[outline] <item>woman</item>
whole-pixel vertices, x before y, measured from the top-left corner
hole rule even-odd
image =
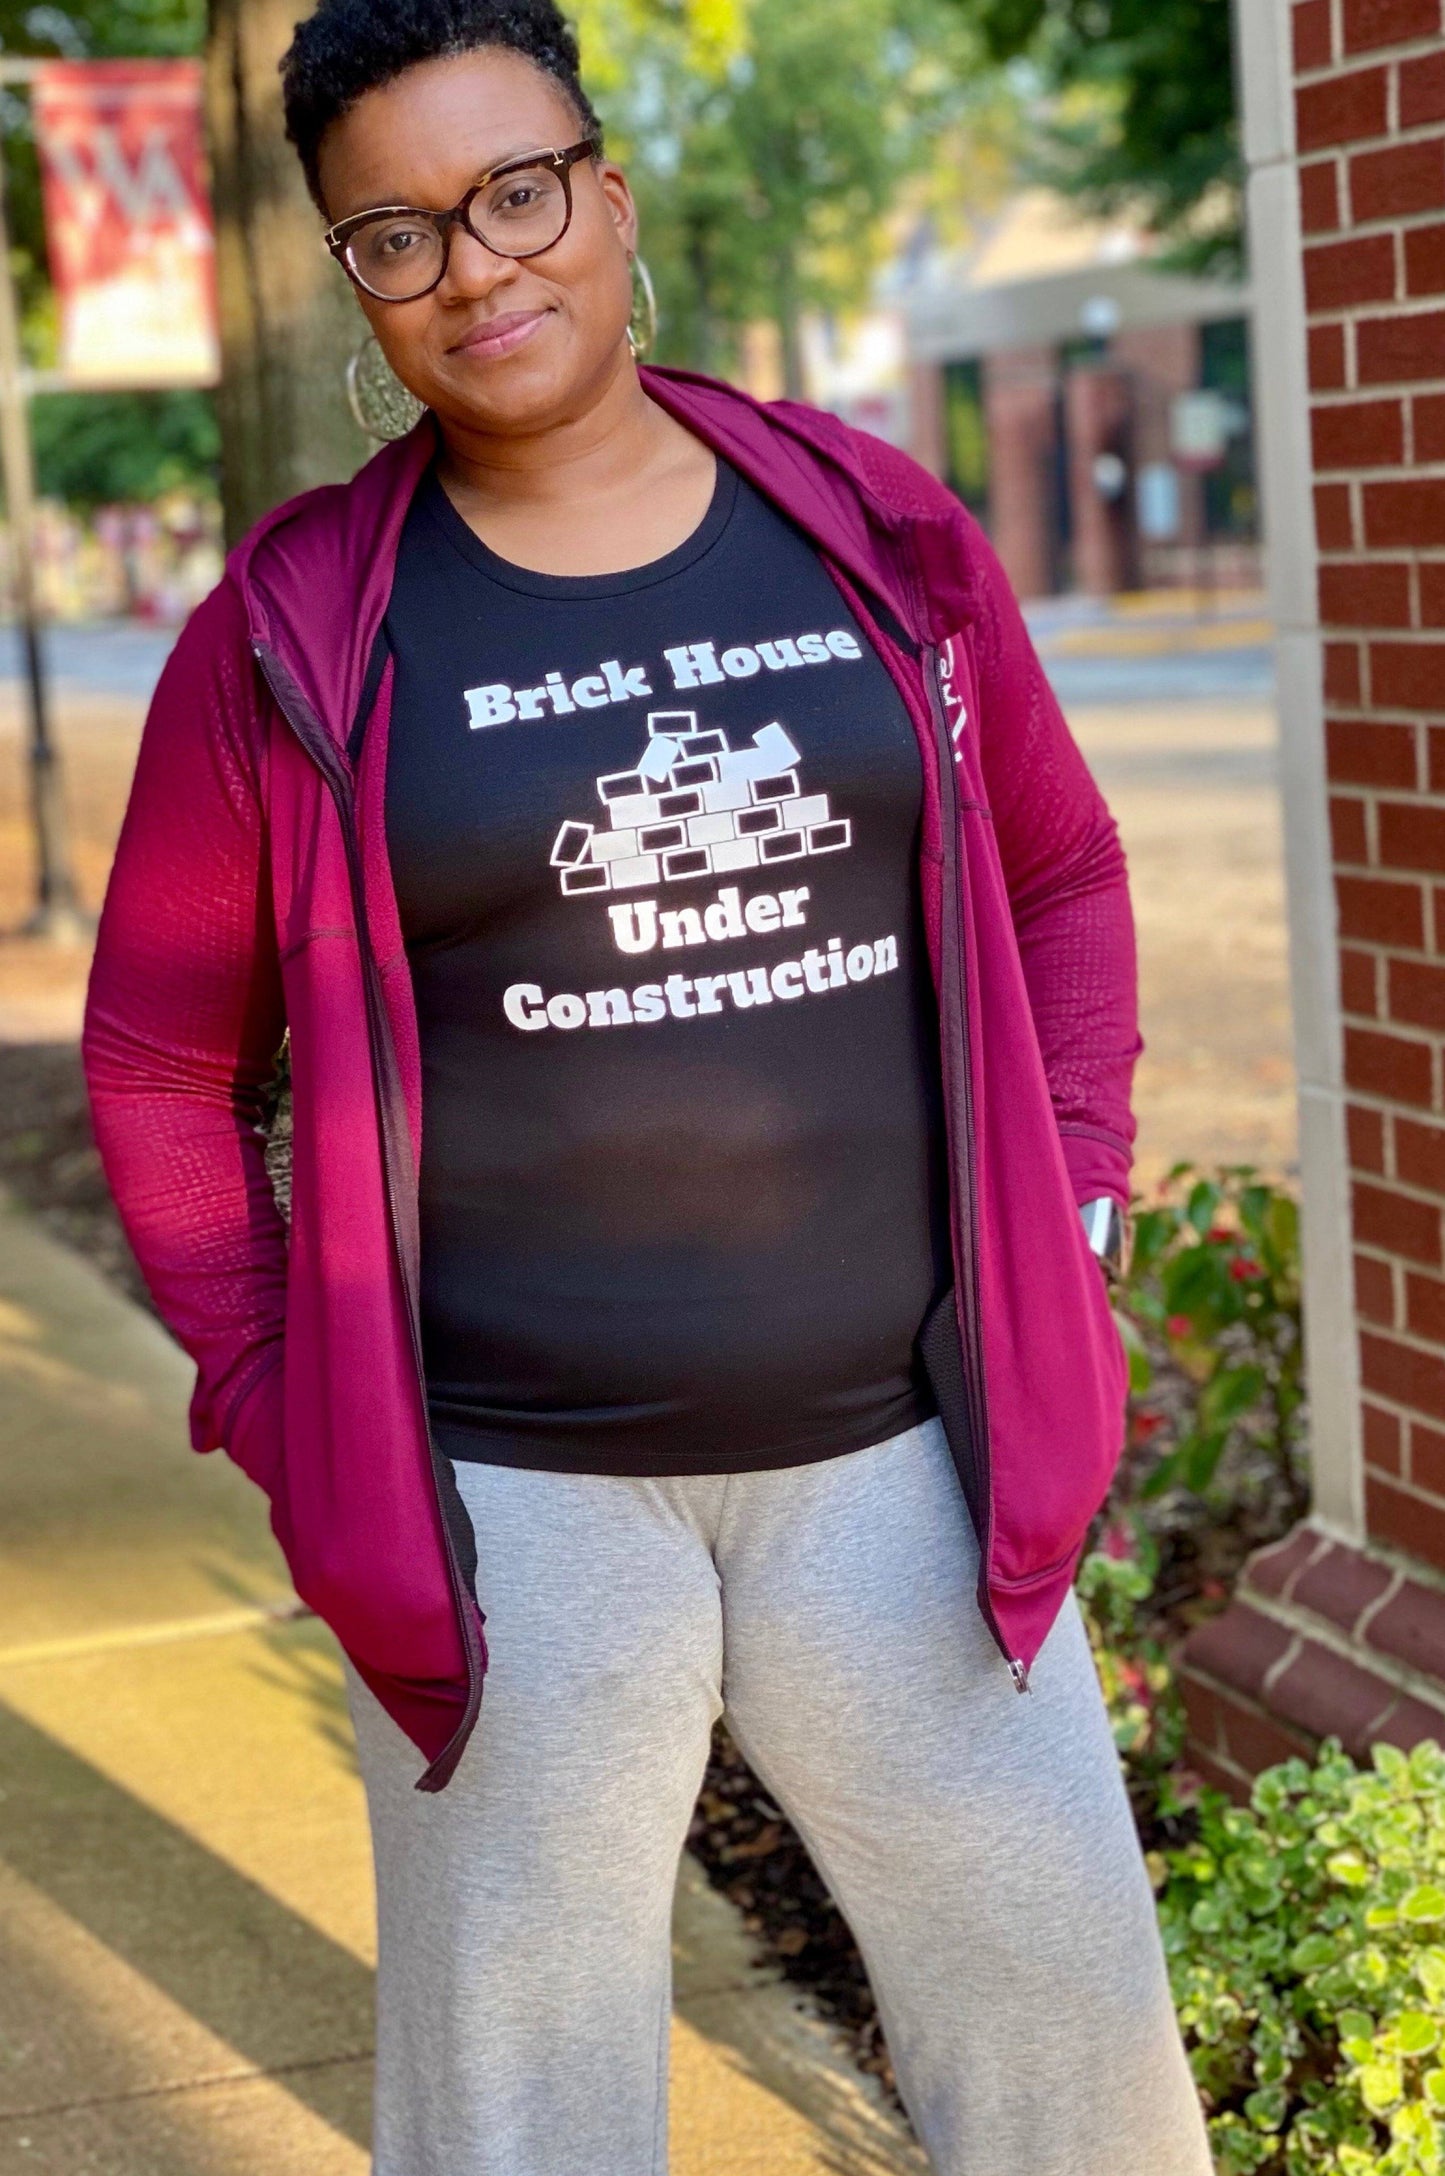
[[[1131,925],[1118,840],[1043,679],[997,563],[962,507],[906,458],[824,416],[634,362],[631,200],[578,80],[576,47],[550,0],[321,0],[284,66],[289,129],[372,334],[426,416],[347,486],[311,493],[260,524],[178,643],[150,717],[102,930],[85,1047],[106,1166],[158,1303],[198,1364],[194,1443],[227,1450],[265,1491],[299,1591],[341,1637],[374,1830],[381,1933],[376,2168],[381,2176],[634,2176],[665,2168],[669,1895],[719,1714],[816,1854],[866,1953],[907,2105],[940,2176],[1195,2176],[1208,2166],[1141,1863],[1069,1579],[1121,1438],[1122,1361],[1089,1237],[1127,1197],[1135,1027]],[[257,1109],[288,1029],[296,1111],[290,1247],[266,1184]]]

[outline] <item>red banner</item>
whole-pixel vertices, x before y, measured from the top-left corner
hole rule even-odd
[[[78,387],[207,385],[219,376],[214,234],[208,197],[199,62],[47,62],[34,83],[34,116],[41,166],[49,259],[60,310],[60,369]]]

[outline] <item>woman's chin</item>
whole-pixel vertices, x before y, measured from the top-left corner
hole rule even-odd
[[[509,355],[471,364],[465,354],[450,357],[445,374],[438,376],[430,393],[422,394],[444,422],[504,437],[525,437],[566,424],[596,396],[597,373],[579,368],[576,357],[567,357],[568,367],[560,368],[558,356],[532,355],[533,342]]]

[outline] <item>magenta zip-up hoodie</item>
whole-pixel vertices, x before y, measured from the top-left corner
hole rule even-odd
[[[392,673],[381,636],[404,518],[437,443],[429,417],[346,484],[307,493],[261,522],[182,634],[153,699],[100,930],[83,1044],[98,1141],[127,1231],[160,1311],[197,1366],[191,1439],[202,1452],[223,1447],[263,1490],[299,1596],[331,1626],[360,1673],[420,1750],[419,1788],[444,1788],[477,1721],[487,1660],[473,1538],[448,1463],[430,1441],[421,1358],[417,1184],[423,1115],[417,1019],[383,828]],[[715,380],[652,369],[646,390],[807,533],[895,679],[918,737],[925,780],[918,877],[940,1026],[955,1289],[925,1330],[924,1353],[982,1549],[978,1604],[1020,1689],[1058,1611],[1122,1445],[1125,1372],[1121,1346],[1076,1205],[1104,1194],[1127,1200],[1137,1026],[1133,931],[1118,835],[1043,675],[1006,580],[978,526],[951,494],[901,453],[794,403],[763,406]],[[271,1197],[256,1119],[287,1028],[295,1091],[290,1236]]]

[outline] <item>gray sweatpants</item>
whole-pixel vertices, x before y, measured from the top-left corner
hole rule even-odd
[[[807,1467],[734,1476],[643,1480],[462,1465],[458,1478],[476,1527],[492,1661],[476,1735],[445,1794],[418,1795],[416,1753],[353,1676],[352,1703],[375,1840],[380,1930],[375,2176],[665,2176],[672,1884],[718,1715],[804,1838],[863,1949],[906,2104],[938,2176],[1208,2176],[1205,2134],[1171,2010],[1152,1903],[1082,1625],[1071,1600],[1020,1697],[981,1620],[974,1595],[978,1548],[940,1427],[934,1422],[882,1445]]]

